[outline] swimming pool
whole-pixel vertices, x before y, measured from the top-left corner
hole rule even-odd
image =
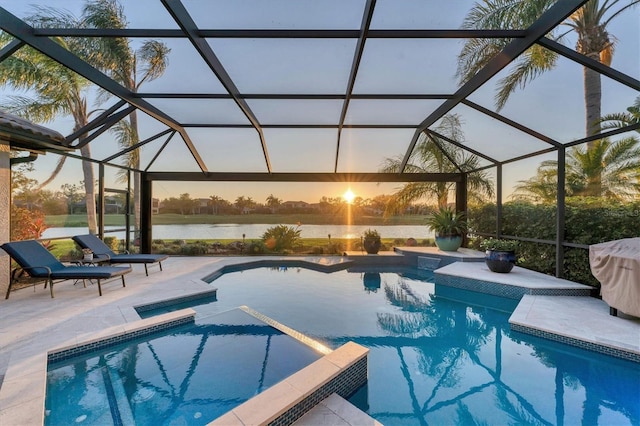
[[[175,424],[204,425],[320,358],[326,351],[320,352],[282,332],[241,309],[233,309],[208,318],[201,318],[194,323],[172,327],[144,338],[51,364],[47,375],[46,410],[45,425],[68,425],[72,424],[95,425],[152,425]]]
[[[611,357],[509,330],[508,318],[518,301],[495,297],[433,284],[432,274],[415,270],[377,271],[373,270],[341,271],[328,274],[300,268],[282,267],[253,269],[225,274],[212,283],[218,289],[216,302],[195,307],[197,318],[206,318],[244,304],[276,320],[335,348],[350,340],[369,348],[369,382],[349,400],[385,425],[438,424],[640,424],[640,364]]]

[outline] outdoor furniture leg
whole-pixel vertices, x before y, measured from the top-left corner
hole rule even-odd
[[[101,280],[99,279],[97,279],[97,282],[99,290],[99,296],[102,296],[101,284]]]
[[[162,265],[160,261],[159,263],[159,267],[161,271],[163,270],[162,267]]]
[[[7,290],[5,299],[9,299],[9,297],[12,285],[13,285],[13,281],[15,280],[11,279]]]
[[[610,315],[613,316],[617,316],[618,310],[616,308],[610,307]]]
[[[123,274],[121,277],[123,285],[123,287],[126,287],[125,283],[125,279]]]
[[[53,281],[54,280],[50,278],[49,281],[50,290],[51,298],[54,298]],[[45,289],[47,285],[45,281]]]
[[[148,276],[148,270],[146,262],[144,265],[145,271],[146,276]]]

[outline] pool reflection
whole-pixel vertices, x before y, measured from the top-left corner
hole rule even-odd
[[[373,349],[369,357],[370,371],[378,371],[378,375],[371,374],[364,402],[362,393],[351,400],[384,424],[509,424],[640,424],[640,370],[636,364],[577,349],[568,351],[564,345],[509,330],[508,318],[517,301],[436,285],[434,292],[425,295],[418,283],[401,277],[396,282],[384,282],[384,295],[391,305],[399,309],[394,312],[377,312],[377,321],[383,335],[335,338],[335,345],[349,339]],[[522,351],[529,351],[532,358],[523,357]],[[388,368],[393,365],[400,365],[396,371]]]

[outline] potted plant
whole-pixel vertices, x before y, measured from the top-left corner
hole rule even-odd
[[[435,242],[439,249],[443,251],[456,251],[461,246],[463,238],[467,231],[467,224],[464,212],[457,212],[449,207],[440,207],[438,211],[431,214],[427,221],[427,225],[431,230],[435,232]]]
[[[379,251],[381,244],[381,239],[379,233],[375,230],[371,230],[369,229],[364,232],[363,241],[363,246],[365,250],[368,254],[375,254]]]
[[[511,271],[516,261],[515,251],[518,245],[517,241],[513,240],[499,239],[490,238],[482,241],[480,244],[481,249],[485,250],[485,262],[492,272],[507,273]]]

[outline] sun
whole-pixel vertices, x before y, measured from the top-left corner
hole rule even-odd
[[[343,194],[344,201],[345,200],[348,204],[351,204],[355,198],[355,194],[352,192],[350,188]]]

